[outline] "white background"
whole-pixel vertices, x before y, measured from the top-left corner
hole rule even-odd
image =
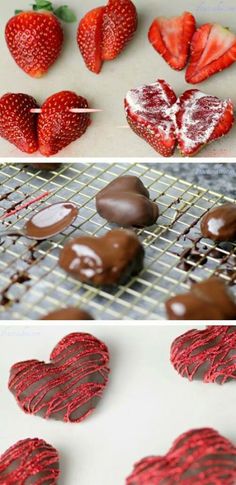
[[[140,139],[129,129],[123,129],[118,127],[126,124],[123,107],[123,100],[128,90],[141,84],[154,82],[157,78],[164,79],[172,85],[177,95],[190,88],[198,88],[209,94],[225,98],[230,96],[236,105],[236,91],[235,87],[236,73],[236,64],[198,85],[191,85],[186,83],[184,77],[185,71],[177,72],[171,69],[155,51],[149,43],[147,37],[148,29],[156,16],[170,16],[178,15],[187,9],[195,15],[199,25],[208,22],[218,22],[236,32],[236,7],[235,0],[182,0],[175,1],[159,0],[134,0],[139,13],[139,27],[134,39],[129,44],[123,53],[114,61],[105,63],[100,75],[93,74],[85,66],[76,42],[76,34],[77,24],[63,24],[65,32],[65,41],[62,54],[46,76],[41,79],[33,79],[26,74],[16,65],[7,48],[4,37],[5,24],[13,15],[15,8],[21,9],[27,9],[31,0],[16,0],[6,1],[2,0],[0,8],[0,24],[1,28],[0,43],[1,58],[0,63],[0,95],[9,92],[24,92],[35,97],[40,104],[50,95],[56,92],[67,89],[75,91],[87,98],[91,107],[102,108],[104,112],[93,115],[93,122],[83,137],[58,154],[63,157],[126,156],[150,156],[154,157],[158,155],[150,146]],[[230,134],[221,140],[213,143],[200,152],[200,156],[213,157],[226,157],[235,156],[236,150],[236,126]],[[68,0],[66,3],[73,8],[79,21],[87,11],[104,3],[100,0],[88,0],[84,1]],[[0,138],[0,156],[25,157],[26,155],[4,140]],[[64,3],[57,0],[56,5]]]
[[[189,328],[178,326],[112,326],[81,325],[60,327],[55,324],[48,327],[41,325],[26,327],[9,326],[1,329],[0,348],[0,402],[1,430],[0,453],[19,440],[29,437],[39,437],[45,439],[60,451],[62,473],[59,485],[124,485],[126,476],[130,474],[134,462],[148,455],[165,453],[169,448],[173,440],[181,433],[195,427],[209,426],[214,428],[236,443],[235,416],[235,382],[222,386],[189,381],[180,377],[169,363],[169,351],[172,340]],[[46,361],[52,349],[61,338],[72,331],[88,331],[105,342],[109,347],[111,355],[111,374],[109,383],[102,400],[92,416],[80,424],[69,424],[53,421],[47,421],[40,418],[24,414],[17,405],[7,386],[10,366],[19,361],[33,358]]]

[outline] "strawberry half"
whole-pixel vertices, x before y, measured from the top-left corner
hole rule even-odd
[[[21,69],[31,76],[37,78],[46,73],[51,66],[56,60],[60,54],[63,42],[63,31],[60,23],[55,16],[55,15],[49,12],[22,12],[10,19],[6,25],[5,36],[8,47],[15,61]]]
[[[38,119],[38,131],[39,149],[42,155],[49,157],[55,154],[80,137],[84,134],[91,122],[90,119],[90,115],[86,113],[84,114],[70,112],[70,108],[88,108],[88,104],[86,99],[70,91],[63,91],[53,95],[46,100],[42,106],[42,110]]]
[[[89,70],[98,74],[104,61],[112,60],[117,57],[131,39],[137,28],[137,12],[135,7],[131,0],[109,0],[108,5],[104,7],[100,7],[92,10],[86,14],[79,24],[77,34],[77,42],[85,62]]]
[[[175,129],[175,125],[170,113],[170,109],[176,101],[176,96],[169,84],[162,80],[149,85],[145,85],[129,91],[125,99],[125,108],[127,120],[130,126],[134,132],[148,143],[158,152],[163,156],[168,157],[172,155],[175,149],[176,144]]]
[[[176,124],[176,134],[178,141],[178,147],[182,155],[187,156],[193,156],[208,143],[217,139],[227,134],[232,127],[234,121],[233,106],[232,101],[229,99],[223,101],[216,97],[205,94],[200,91],[195,89],[191,89],[182,94],[172,109]]]
[[[0,100],[0,136],[4,138],[14,145],[22,151],[31,154],[38,150],[37,132],[37,115],[31,113],[30,110],[38,107],[37,103],[33,97],[20,93],[10,93],[4,95]]]
[[[236,61],[236,35],[220,25],[216,24],[209,24],[209,23],[200,27],[195,33],[192,39],[191,46],[191,55],[189,64],[186,73],[186,82],[194,84],[199,83],[216,73],[223,70]]]
[[[191,40],[196,29],[196,22],[194,16],[188,12],[184,12],[181,16],[169,18],[159,17],[154,20],[150,28],[148,35],[149,40],[155,49],[173,69],[181,70],[186,66],[189,54]]]

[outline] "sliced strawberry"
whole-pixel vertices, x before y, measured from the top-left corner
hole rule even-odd
[[[205,94],[200,91],[195,89],[191,89],[182,94],[172,109],[176,122],[176,134],[178,141],[178,147],[182,155],[186,156],[190,156],[194,155],[208,143],[228,133],[233,125],[234,119],[232,102],[228,99],[223,101],[216,97]]]
[[[216,73],[223,70],[236,61],[236,35],[220,25],[216,24],[205,24],[196,31],[192,39],[191,46],[191,55],[189,64],[186,73],[186,81],[193,84],[199,83]]]
[[[77,36],[77,42],[85,62],[89,70],[93,72],[98,74],[100,72],[102,65],[101,49],[102,41],[102,31],[103,19],[105,7],[100,7],[89,11],[81,21],[78,27]]]
[[[31,154],[38,150],[37,132],[37,115],[31,113],[30,110],[38,107],[37,103],[33,97],[20,93],[7,93],[0,100],[0,136],[4,138],[14,145],[22,151]]]
[[[56,60],[60,54],[63,42],[63,31],[60,23],[52,13],[48,12],[23,12],[15,16],[8,21],[5,31],[5,36],[8,47],[15,61],[19,67],[32,77],[41,77],[51,66]]]
[[[129,91],[125,99],[125,106],[127,121],[135,133],[146,141],[158,152],[163,156],[167,157],[172,155],[174,151],[176,143],[175,132],[175,124],[169,112],[171,107],[176,101],[176,95],[170,86],[164,80],[160,80],[150,85],[145,85]]]
[[[190,45],[191,40],[196,29],[196,22],[194,16],[188,12],[184,12],[181,16],[169,18],[161,17],[156,18],[152,24],[149,31],[148,36],[150,42],[154,48],[165,60],[173,69],[182,70],[186,65],[189,53]]]
[[[90,123],[90,114],[81,114],[70,112],[70,108],[89,108],[86,99],[70,91],[63,91],[53,95],[46,100],[42,107],[42,111],[39,116],[38,123],[38,128],[39,150],[45,156],[52,156],[75,140],[81,137],[87,129]]]
[[[132,38],[137,28],[138,22],[136,7],[134,5],[131,0],[109,0],[108,4],[105,9],[103,21],[102,34],[102,60],[107,61],[112,60],[117,57],[127,44]]]

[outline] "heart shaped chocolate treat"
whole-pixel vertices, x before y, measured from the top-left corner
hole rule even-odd
[[[9,389],[15,397],[18,404],[24,412],[40,416],[47,419],[51,418],[66,422],[80,422],[92,413],[101,398],[107,383],[109,371],[108,365],[109,361],[109,353],[105,344],[89,334],[83,333],[72,333],[63,338],[56,346],[50,355],[50,363],[33,360],[17,363],[11,367],[9,382]]]
[[[138,274],[143,267],[144,251],[143,247],[135,233],[128,230],[116,229],[106,233],[103,237],[83,236],[72,240],[61,250],[59,263],[62,268],[73,276],[81,281],[97,285],[106,285],[123,284],[132,276]]]
[[[192,89],[183,93],[172,108],[173,117],[176,125],[176,134],[178,142],[178,147],[182,155],[187,156],[192,156],[199,152],[205,145],[216,140],[229,132],[233,125],[234,119],[232,100],[228,99],[223,101],[216,97],[208,95],[196,89]]]
[[[173,154],[176,146],[175,125],[170,110],[172,106],[176,101],[176,96],[170,85],[163,80],[157,80],[155,83],[138,87],[130,90],[127,94],[125,100],[125,109],[127,120],[131,128],[134,132],[148,143],[158,152],[163,156],[169,157]]]
[[[171,320],[228,320],[236,318],[236,303],[229,289],[221,279],[216,277],[212,277],[202,282],[193,284],[191,290],[187,293],[178,295],[166,301],[165,305],[168,317]]]
[[[215,241],[236,241],[236,204],[230,203],[226,203],[220,206],[215,207],[208,211],[204,216],[201,221],[201,232],[204,237],[209,238]]]
[[[93,317],[87,312],[78,308],[70,307],[52,311],[44,317],[43,316],[42,320],[71,320],[69,321],[76,320],[93,320]]]
[[[156,222],[159,215],[159,210],[157,205],[149,199],[149,192],[138,177],[126,175],[116,178],[97,194],[96,199],[96,207],[99,215],[109,222],[124,226],[144,227],[152,225]]]
[[[18,442],[8,449],[0,458],[0,484],[5,485],[56,485],[60,474],[59,465],[59,458],[57,450],[43,440],[35,438],[36,439],[26,439]]]
[[[232,379],[236,379],[236,327],[232,326],[212,326],[202,330],[191,330],[186,332],[182,335],[174,340],[171,347],[171,363],[177,371],[182,377],[186,377],[191,381],[194,379],[201,379],[204,383],[216,382],[222,384]]]
[[[227,439],[222,436],[216,431],[210,428],[203,428],[188,431],[177,438],[171,448],[165,456],[152,456],[145,458],[136,464],[133,473],[126,479],[126,485],[231,485],[235,484],[236,478],[236,447]]]

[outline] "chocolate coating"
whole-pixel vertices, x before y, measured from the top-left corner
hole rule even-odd
[[[44,170],[54,170],[58,168],[62,164],[58,163],[44,163],[38,162],[40,163],[34,163],[28,164],[37,169]]]
[[[212,209],[206,213],[201,222],[201,232],[204,237],[209,238],[215,241],[236,241],[236,204],[231,203],[227,203]]]
[[[70,202],[55,203],[49,206],[37,213],[26,223],[25,227],[25,231],[27,236],[40,239],[47,238],[55,234],[62,232],[66,228],[73,223],[78,214],[78,209],[76,205]]]
[[[139,227],[144,227],[152,225],[157,221],[159,214],[159,210],[157,204],[153,202],[149,199],[149,192],[138,177],[126,175],[116,178],[97,194],[96,199],[96,207],[98,212],[101,217],[105,218],[108,222],[115,223],[124,227],[130,226]]]
[[[143,267],[144,249],[137,236],[131,231],[120,229],[115,229],[98,238],[86,236],[76,238],[67,243],[60,253],[59,263],[62,268],[73,276],[81,281],[95,285],[112,285],[125,283],[132,275],[136,275]]]
[[[171,320],[225,320],[236,319],[236,303],[228,288],[225,284],[224,281],[216,277],[211,277],[211,278],[200,283],[194,284],[189,292],[184,294],[178,295],[166,301],[165,305],[168,317]]]
[[[78,308],[72,307],[68,307],[51,312],[41,319],[42,320],[93,320],[93,318],[90,314],[85,311]]]

